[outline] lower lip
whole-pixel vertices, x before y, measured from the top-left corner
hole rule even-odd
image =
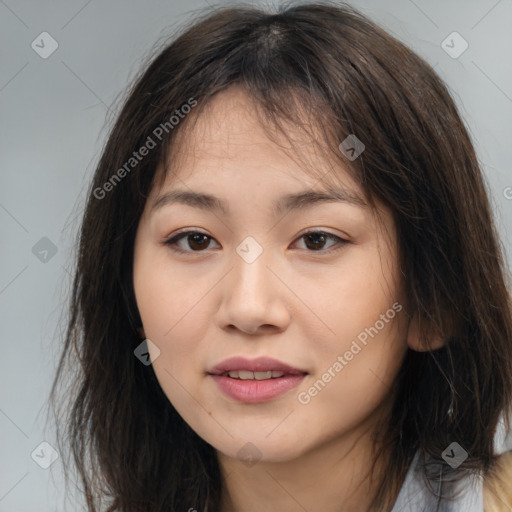
[[[212,375],[211,376],[223,392],[230,397],[236,400],[246,403],[257,403],[270,400],[298,386],[305,376],[305,374],[299,375],[290,375],[272,379],[258,380],[244,380],[234,379],[226,376]]]

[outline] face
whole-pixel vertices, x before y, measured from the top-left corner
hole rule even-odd
[[[176,410],[198,435],[227,457],[244,457],[244,450],[255,451],[253,456],[269,461],[286,461],[368,424],[385,401],[407,348],[407,325],[403,308],[394,224],[390,213],[383,209],[379,219],[359,200],[363,194],[340,164],[336,164],[338,200],[312,200],[311,193],[299,201],[285,200],[290,196],[314,192],[332,192],[332,188],[308,176],[279,139],[258,123],[251,100],[235,88],[217,95],[181,143],[179,165],[175,174],[151,192],[137,230],[134,261],[134,284],[136,299],[158,382]],[[314,167],[327,172],[332,166],[318,155],[313,144],[290,126],[296,146]],[[245,358],[245,363],[235,361],[229,369],[243,372],[226,376],[212,375],[228,368],[223,362],[234,357]],[[187,196],[176,191],[214,196],[217,200]]]

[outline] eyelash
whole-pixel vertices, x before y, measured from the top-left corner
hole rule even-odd
[[[181,249],[176,245],[180,240],[194,234],[204,235],[208,240],[213,240],[213,237],[199,231],[186,231],[177,234],[163,242],[163,244],[169,247],[173,252],[180,253],[197,253],[206,252],[206,249],[198,251]],[[339,248],[323,250],[322,249],[316,250],[303,249],[308,252],[315,253],[326,253],[330,254],[343,248],[343,247],[350,242],[331,233],[319,230],[313,230],[302,234],[298,239],[302,239],[311,234],[325,235],[329,239],[339,242]]]

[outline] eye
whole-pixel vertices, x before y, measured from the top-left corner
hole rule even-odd
[[[183,253],[188,252],[200,252],[207,248],[210,242],[213,238],[206,234],[198,231],[187,231],[178,234],[163,243],[170,247],[172,251]],[[185,240],[185,242],[191,250],[185,249],[178,244],[183,240]]]
[[[164,245],[169,246],[173,251],[181,253],[192,252],[201,252],[208,248],[213,237],[198,231],[186,231],[177,234],[164,242]],[[301,235],[298,240],[305,240],[306,250],[309,252],[333,252],[341,248],[349,242],[331,233],[320,231],[310,231]],[[334,242],[331,246],[337,243],[341,246],[337,248],[325,250],[325,243],[330,240]],[[184,248],[180,243],[184,241],[188,248]]]
[[[305,244],[309,252],[333,252],[340,249],[349,242],[333,234],[327,232],[321,231],[310,231],[299,236],[299,240],[305,239]],[[336,242],[330,246],[335,245],[337,241],[340,245],[338,248],[325,250],[325,242],[329,240]]]

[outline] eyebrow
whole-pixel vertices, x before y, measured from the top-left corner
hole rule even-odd
[[[309,190],[285,195],[278,199],[273,205],[273,212],[276,217],[293,210],[303,210],[320,203],[331,202],[342,202],[362,208],[367,208],[368,204],[361,198],[342,188],[336,190],[320,191]],[[181,204],[207,211],[219,212],[229,217],[229,207],[227,201],[213,195],[205,193],[179,189],[168,192],[156,199],[151,209],[152,213],[162,208],[162,207],[174,204]]]

